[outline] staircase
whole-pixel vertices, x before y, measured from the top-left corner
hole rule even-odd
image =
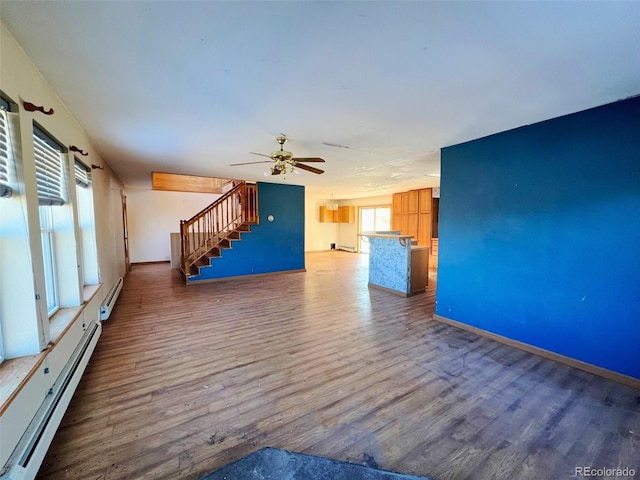
[[[189,219],[180,221],[181,245],[181,271],[187,283],[191,277],[200,275],[202,269],[212,267],[212,260],[221,256],[224,249],[231,248],[233,241],[240,240],[243,234],[251,232],[251,225],[259,224],[257,189],[257,185],[244,182],[240,182],[210,205]]]

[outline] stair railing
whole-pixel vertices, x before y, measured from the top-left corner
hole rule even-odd
[[[258,210],[257,185],[240,182],[210,205],[189,219],[180,221],[182,269],[187,275],[192,265],[204,256],[243,224],[253,224],[258,223]]]

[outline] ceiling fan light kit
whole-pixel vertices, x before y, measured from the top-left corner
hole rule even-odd
[[[287,173],[293,173],[299,175],[300,172],[292,167],[294,166],[289,166],[289,170],[287,170],[287,163],[279,163],[271,167],[264,172],[264,176],[278,175],[282,174],[284,175]],[[284,176],[283,179],[287,179]]]
[[[305,170],[312,173],[319,174],[325,173],[323,170],[304,164],[308,162],[325,163],[324,159],[317,157],[293,157],[292,152],[284,150],[283,146],[287,141],[286,136],[278,136],[276,139],[277,143],[280,144],[280,150],[274,151],[269,155],[265,155],[260,153],[250,152],[252,154],[266,157],[271,159],[258,162],[248,162],[229,165],[234,166],[274,162],[275,164],[268,169],[264,174],[266,176],[282,174],[285,180],[284,174],[291,173],[299,174],[298,169]]]

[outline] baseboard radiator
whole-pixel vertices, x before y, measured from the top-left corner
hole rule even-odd
[[[107,295],[103,303],[100,308],[100,320],[104,321],[108,319],[116,302],[121,290],[123,286],[123,279],[124,278],[120,277],[112,288]]]
[[[73,353],[69,361],[50,390],[43,403],[23,435],[0,475],[0,480],[31,480],[35,478],[53,438],[57,430],[101,334],[102,326],[99,321],[94,321],[89,326],[79,345]]]
[[[348,251],[349,252],[354,253],[356,252],[356,248],[351,246],[339,245],[338,248],[338,250]]]

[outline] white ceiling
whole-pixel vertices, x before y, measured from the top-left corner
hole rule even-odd
[[[277,148],[275,136],[283,132],[292,139],[286,146],[297,156],[320,156],[326,159],[324,176],[307,173],[266,179],[306,185],[308,192],[338,198],[362,197],[440,184],[431,174],[439,172],[439,148],[640,94],[640,2],[508,2],[290,1],[286,2],[142,1],[1,1],[0,12],[3,22],[90,136],[95,147],[128,187],[149,188],[151,170],[262,181],[266,164],[230,167],[231,163],[260,161],[248,152],[268,153]]]

